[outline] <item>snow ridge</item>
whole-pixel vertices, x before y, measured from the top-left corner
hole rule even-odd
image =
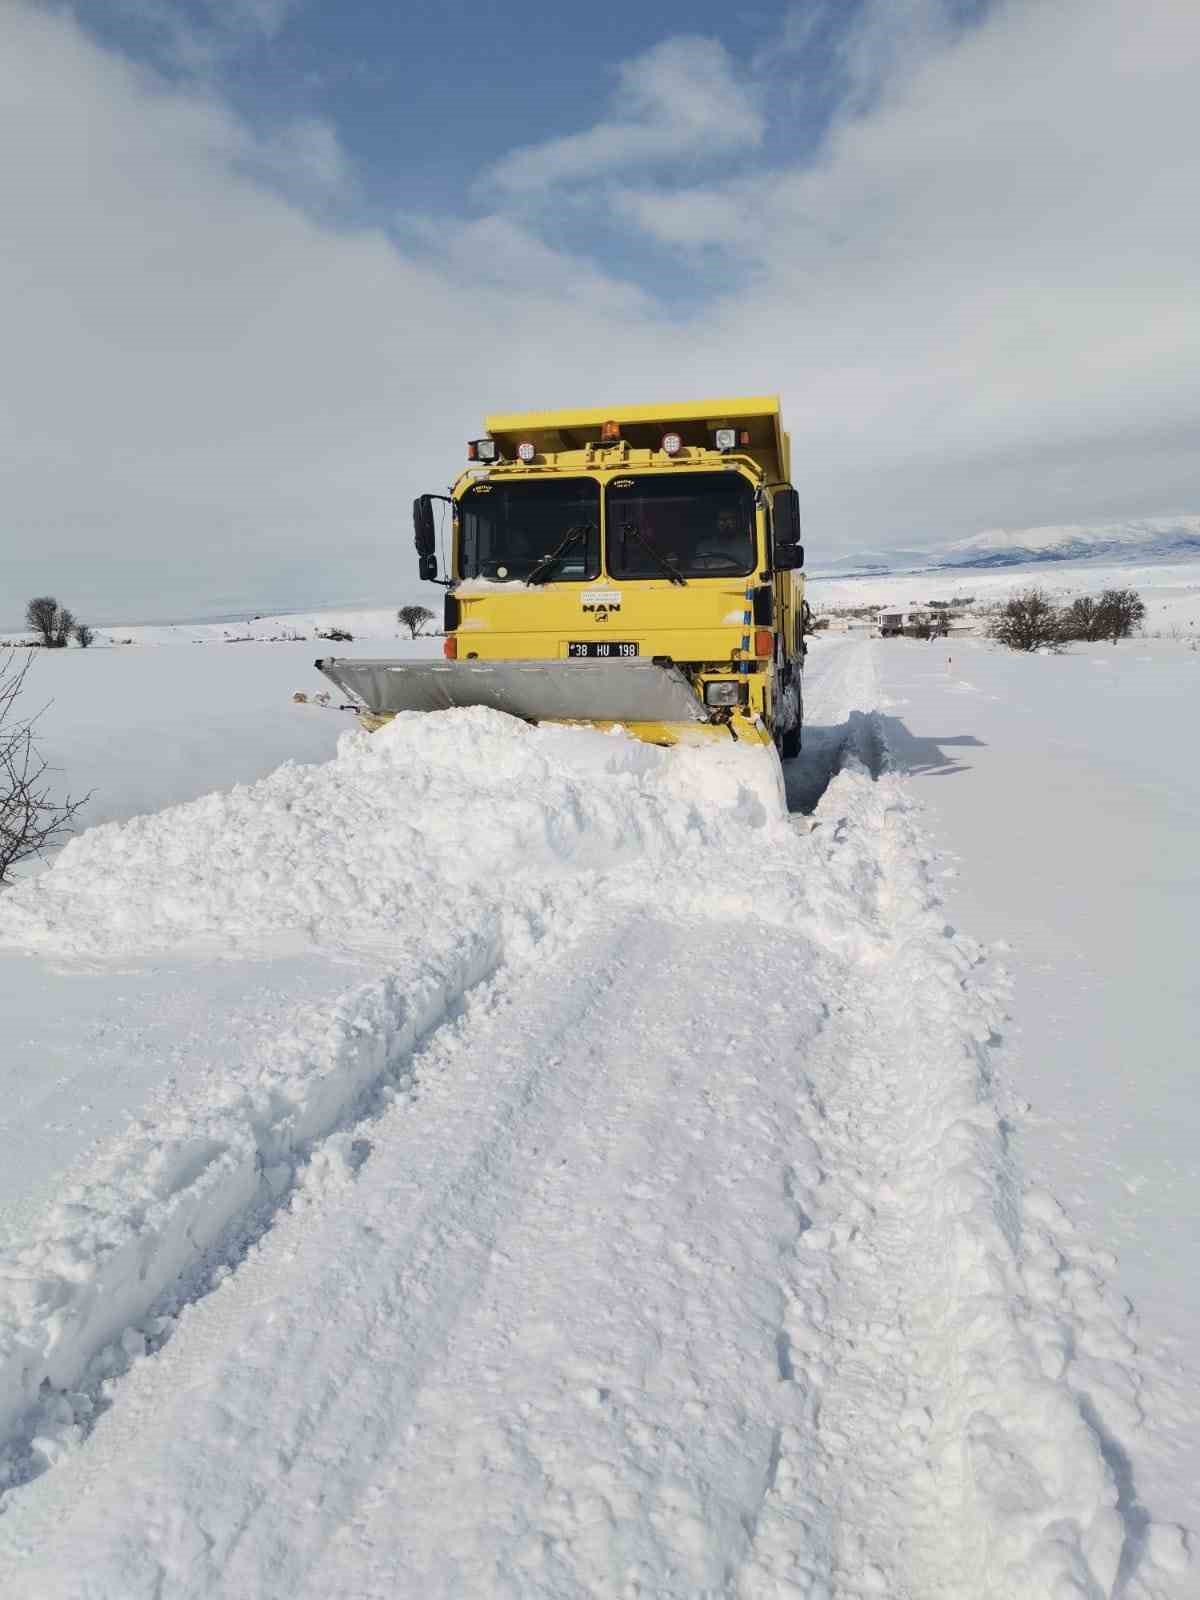
[[[1005,1015],[1004,983],[975,943],[944,924],[916,811],[887,753],[881,723],[859,719],[856,750],[824,802],[858,799],[859,848],[868,843],[879,873],[872,898],[888,939],[865,990],[846,991],[820,1043],[826,1071],[809,1069],[828,1088],[803,1126],[821,1156],[821,1183],[792,1189],[810,1217],[789,1286],[786,1331],[790,1366],[812,1385],[810,1426],[784,1429],[777,1479],[786,1503],[772,1501],[756,1557],[765,1582],[747,1595],[819,1591],[778,1589],[795,1536],[787,1517],[789,1495],[820,1500],[834,1534],[827,1584],[831,1593],[970,1597],[1161,1596],[1188,1566],[1180,1530],[1152,1525],[1138,1503],[1119,1438],[1137,1435],[1139,1378],[1132,1311],[1103,1282],[1104,1256],[1073,1240],[1070,1221],[1050,1195],[1023,1187],[1010,1159],[988,1048]],[[860,788],[864,768],[879,775],[869,792]]]
[[[441,973],[429,968],[409,987],[389,976],[349,994],[330,1015],[313,1010],[296,1018],[295,1032],[266,1051],[253,1082],[226,1082],[214,1100],[212,1084],[180,1097],[172,1112],[152,1123],[135,1123],[88,1177],[48,1212],[32,1236],[0,1254],[0,1435],[0,1489],[28,1479],[85,1437],[96,1408],[98,1387],[168,1335],[180,1307],[208,1287],[214,1267],[239,1257],[289,1197],[319,1142],[364,1114],[369,1100],[402,1080],[404,1060],[458,998],[498,967],[504,939],[481,931]]]

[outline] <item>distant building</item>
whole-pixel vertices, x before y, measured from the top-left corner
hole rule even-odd
[[[879,611],[877,618],[878,631],[882,637],[904,636],[917,637],[928,637],[932,622],[930,613],[927,609],[907,610],[884,608]],[[935,620],[937,627],[944,631],[949,627],[945,613]]]

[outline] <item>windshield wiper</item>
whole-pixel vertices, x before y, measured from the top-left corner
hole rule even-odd
[[[595,530],[593,524],[585,524],[570,528],[555,549],[536,563],[524,580],[528,584],[548,581],[540,575],[548,572],[581,536],[585,537]]]
[[[657,548],[634,522],[624,522],[622,526],[622,532],[626,537],[631,533],[651,556],[672,583],[682,586],[688,581],[682,574]]]

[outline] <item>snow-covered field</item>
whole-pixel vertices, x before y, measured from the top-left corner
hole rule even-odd
[[[939,644],[892,640],[877,643],[885,731],[943,851],[940,873],[948,916],[986,941],[1004,940],[1013,985],[1012,1016],[997,1060],[1019,1097],[1032,1103],[1018,1123],[1017,1153],[1030,1176],[1045,1174],[1082,1233],[1116,1253],[1111,1280],[1138,1309],[1143,1370],[1137,1403],[1158,1420],[1144,1432],[1131,1487],[1195,1526],[1200,1494],[1200,1229],[1200,1107],[1195,1088],[1200,992],[1195,973],[1195,927],[1200,895],[1200,760],[1194,740],[1179,735],[1200,690],[1200,653],[1174,642],[1133,639],[1118,645],[1075,645],[1063,656],[1018,656],[972,638]]]
[[[334,709],[292,703],[293,693],[338,693],[312,665],[318,656],[440,656],[441,637],[398,638],[394,613],[340,613],[320,620],[323,628],[340,625],[355,636],[350,644],[316,638],[310,619],[290,618],[228,628],[239,642],[226,644],[221,625],[173,629],[113,630],[121,638],[136,637],[134,645],[35,652],[25,700],[28,709],[46,708],[37,726],[44,753],[57,772],[60,791],[92,796],[80,818],[85,825],[117,820],[196,797],[214,788],[258,779],[288,760],[329,760],[353,718]],[[302,642],[264,642],[290,631],[308,633]],[[253,640],[241,639],[250,626],[260,630]]]
[[[842,608],[862,607],[911,609],[928,603],[973,597],[979,607],[1003,602],[1016,592],[1033,587],[1045,589],[1059,603],[1066,604],[1078,596],[1097,594],[1108,587],[1137,589],[1147,606],[1144,634],[1186,642],[1200,641],[1200,558],[1187,559],[1057,561],[986,569],[946,569],[933,571],[888,573],[869,577],[812,577],[808,584],[809,598],[817,614]]]
[[[530,729],[485,711],[403,718],[370,740],[289,693],[318,686],[310,644],[114,650],[38,661],[61,674],[47,721],[70,787],[111,777],[110,817],[0,897],[0,996],[10,1022],[0,1088],[0,1591],[14,1597],[777,1596],[962,1600],[1186,1599],[1198,1582],[1180,1525],[1200,1530],[1200,1257],[1188,930],[1194,926],[1198,758],[1185,733],[1200,661],[1184,644],[1138,643],[1018,660],[984,644],[819,639],[810,655],[807,752],[787,773],[791,815],[761,751],[661,751],[582,730]],[[70,754],[81,739],[96,778],[77,777]]]

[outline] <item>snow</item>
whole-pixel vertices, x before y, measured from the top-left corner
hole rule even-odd
[[[59,792],[91,796],[79,819],[86,825],[123,819],[264,776],[286,760],[319,761],[332,758],[340,735],[354,718],[335,709],[292,703],[294,692],[314,696],[332,687],[313,665],[317,656],[440,656],[441,638],[401,639],[364,630],[360,616],[346,617],[360,627],[351,644],[313,638],[297,643],[238,642],[226,648],[220,629],[211,624],[205,650],[192,646],[193,629],[143,629],[135,646],[35,652],[24,703],[31,710],[46,707],[37,727],[43,752],[58,774]]]
[[[1108,564],[1172,558],[1194,561],[1200,548],[1200,515],[1182,515],[1141,518],[1103,524],[1059,524],[1014,529],[992,528],[966,537],[913,549],[869,549],[827,561],[813,569],[817,576],[882,574],[936,571],[941,568],[960,569],[966,576],[979,567],[1101,559]]]
[[[807,752],[787,770],[788,813],[770,755],[734,746],[664,751],[582,729],[529,728],[485,710],[402,717],[369,739],[318,708],[288,705],[297,645],[112,650],[126,692],[90,701],[114,767],[139,752],[115,815],[0,896],[0,988],[17,1019],[3,1071],[0,1134],[0,1593],[53,1597],[590,1595],[1185,1599],[1196,1579],[1182,1525],[1197,1528],[1195,1141],[1183,1042],[1196,1036],[1184,927],[1195,889],[1194,759],[1179,736],[1200,659],[1181,645],[1138,643],[1019,661],[983,644],[818,639],[809,658]],[[167,730],[188,693],[211,721],[211,784],[185,741],[179,803],[159,810],[149,729]],[[248,730],[269,711],[279,724],[256,754]],[[267,770],[289,737],[298,762]]]
[[[940,563],[952,564],[1038,552],[1044,558],[1057,559],[1063,555],[1084,556],[1090,552],[1109,554],[1169,554],[1177,547],[1200,550],[1200,515],[1182,515],[1173,517],[1145,518],[1099,525],[1049,525],[1015,530],[996,528],[940,546],[935,554]]]
[[[235,620],[118,624],[97,627],[91,650],[101,655],[110,649],[185,644],[295,643],[303,640],[321,644],[320,635],[335,630],[351,633],[356,639],[393,640],[411,644],[409,630],[398,623],[396,610],[376,607],[345,607],[240,617]],[[29,629],[11,631],[0,635],[0,644],[14,644],[29,638]],[[438,643],[430,645],[427,633],[425,649],[438,650]]]
[[[1194,938],[1200,879],[1195,819],[1200,812],[1200,754],[1185,730],[1200,686],[1200,654],[1164,640],[1075,646],[1064,655],[1022,657],[973,639],[935,645],[888,639],[875,647],[891,744],[908,769],[943,849],[948,914],[983,939],[1002,939],[1020,1002],[1009,1045],[996,1056],[1019,1098],[1033,1107],[1020,1121],[1019,1155],[1033,1177],[1044,1173],[1083,1233],[1117,1254],[1108,1275],[1138,1310],[1142,1379],[1137,1403],[1149,1418],[1138,1482],[1149,1501],[1196,1525],[1200,1479],[1200,1238],[1194,1225],[1200,1191],[1200,1113],[1195,1094],[1196,1039],[1200,1036],[1200,985],[1196,983]]]
[[[924,607],[930,600],[947,601],[966,596],[974,597],[977,607],[1001,603],[1017,592],[1033,587],[1043,588],[1061,605],[1081,595],[1095,595],[1108,588],[1135,588],[1146,604],[1145,635],[1193,642],[1200,638],[1200,558],[1119,562],[1094,559],[976,569],[894,573],[855,578],[811,577],[807,586],[809,600],[817,616],[837,608],[908,609]]]

